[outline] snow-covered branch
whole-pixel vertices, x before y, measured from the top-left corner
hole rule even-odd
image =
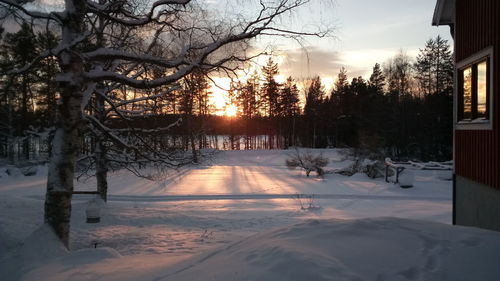
[[[146,89],[153,88],[168,84],[171,84],[179,80],[192,72],[195,68],[199,68],[205,65],[220,66],[234,58],[232,56],[228,58],[222,59],[215,63],[210,64],[206,62],[207,58],[222,47],[235,42],[256,37],[263,29],[255,29],[247,33],[242,33],[235,35],[231,35],[225,38],[207,45],[205,47],[188,65],[181,67],[175,72],[160,78],[150,80],[148,79],[135,79],[115,72],[91,70],[85,74],[87,78],[94,81],[107,80],[118,82],[139,89]]]
[[[65,18],[65,17],[62,13],[54,12],[46,13],[38,11],[28,10],[24,5],[33,1],[15,0],[0,0],[0,4],[6,8],[13,9],[19,11],[29,18],[36,19],[41,19],[54,21],[60,24],[62,24]]]
[[[88,60],[121,60],[132,61],[157,65],[162,67],[171,68],[177,67],[183,64],[189,64],[186,60],[187,49],[182,52],[178,57],[172,60],[165,60],[165,58],[159,56],[155,56],[148,54],[135,54],[120,50],[113,49],[107,48],[101,48],[94,51],[82,54],[83,57]]]
[[[124,7],[125,1],[108,2],[108,3],[102,5],[92,1],[88,1],[87,3],[89,11],[94,13],[108,20],[130,27],[143,26],[152,22],[161,23],[161,17],[165,18],[178,12],[177,8],[173,8],[170,6],[178,6],[183,7],[188,4],[192,0],[161,0],[154,2],[148,12],[141,15],[134,14],[133,12],[129,11]],[[163,10],[157,12],[157,10],[163,6]],[[171,10],[167,10],[167,8],[171,8]]]
[[[169,89],[158,94],[145,96],[138,98],[120,101],[119,103],[113,103],[113,106],[116,108],[127,105],[129,104],[136,103],[143,101],[152,100],[154,99],[163,97],[173,91],[180,89],[181,88],[177,85],[169,88]]]

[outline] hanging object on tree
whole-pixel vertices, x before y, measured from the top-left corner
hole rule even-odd
[[[99,198],[95,198],[91,200],[90,200],[85,211],[86,213],[86,222],[89,223],[100,223],[101,201],[103,201]]]

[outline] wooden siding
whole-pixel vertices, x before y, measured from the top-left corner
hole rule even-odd
[[[456,5],[455,48],[456,61],[458,62],[490,46],[494,45],[493,92],[493,130],[455,130],[455,173],[473,180],[500,189],[500,0],[457,0]]]

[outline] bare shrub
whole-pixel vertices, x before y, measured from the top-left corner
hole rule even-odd
[[[351,176],[361,171],[362,169],[362,161],[359,159],[355,159],[353,163],[348,166],[336,171],[334,172],[345,176]]]
[[[328,159],[324,157],[321,153],[317,154],[313,154],[312,152],[308,151],[302,152],[298,149],[295,149],[295,153],[289,155],[289,158],[286,159],[286,166],[290,169],[294,169],[298,167],[306,171],[306,176],[309,177],[310,173],[314,170],[317,174],[317,176],[322,176],[326,173],[323,168],[329,163]]]
[[[339,170],[335,171],[335,173],[347,176],[351,176],[361,172],[367,174],[368,177],[375,178],[383,177],[385,175],[384,154],[384,150],[380,148],[384,146],[383,139],[377,136],[370,135],[370,136],[363,135],[359,137],[359,143],[357,147],[349,148],[338,151],[343,156],[342,160],[353,160],[352,164]]]
[[[297,201],[299,205],[301,210],[308,211],[316,211],[321,209],[321,207],[315,203],[315,195],[313,194],[300,194],[296,193],[293,197]]]

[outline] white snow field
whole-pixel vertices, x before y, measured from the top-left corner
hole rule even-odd
[[[322,179],[307,176],[299,170],[288,170],[284,164],[288,151],[274,150],[270,151],[228,151],[219,153],[209,165],[196,166],[150,181],[136,177],[126,171],[114,172],[109,179],[109,201],[102,209],[101,223],[86,224],[85,209],[90,196],[74,195],[71,228],[71,252],[67,252],[42,224],[46,169],[41,168],[35,177],[7,176],[0,170],[0,280],[244,280],[500,280],[500,233],[470,228],[450,226],[452,209],[452,182],[439,180],[432,171],[417,171],[414,188],[404,189],[380,179],[374,180],[361,173],[348,177],[329,173]],[[346,167],[349,163],[334,150],[319,150],[332,161],[327,169]],[[95,190],[95,180],[77,182],[77,190]],[[314,200],[307,199],[314,194]]]

